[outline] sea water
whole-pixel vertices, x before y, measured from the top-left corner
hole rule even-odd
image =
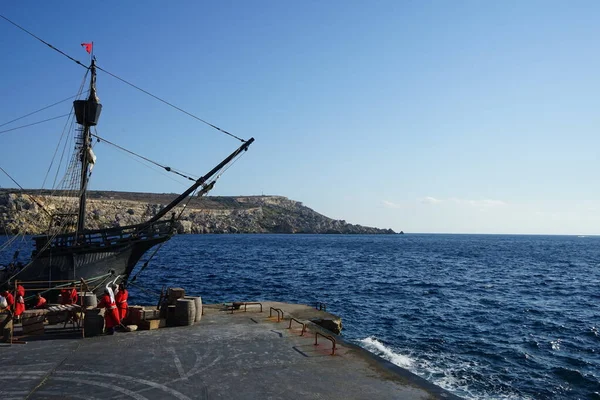
[[[325,302],[328,310],[342,317],[344,337],[466,399],[600,399],[600,237],[496,235],[408,235],[181,235],[164,244],[130,288],[132,303],[154,303],[162,287],[177,286],[194,295],[201,295],[205,303],[271,300],[311,304]]]

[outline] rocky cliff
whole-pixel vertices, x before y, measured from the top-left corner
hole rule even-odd
[[[395,233],[390,229],[381,229],[350,224],[342,220],[334,220],[320,214],[298,202],[282,196],[238,196],[234,197],[193,197],[186,205],[174,210],[178,214],[183,210],[178,226],[179,233],[320,233],[363,234],[390,234]],[[36,234],[46,232],[52,219],[68,218],[68,213],[72,215],[77,198],[67,197],[65,193],[35,190],[21,191],[1,189],[0,194],[0,232]],[[177,196],[173,194],[161,194],[97,191],[91,191],[88,196],[87,209],[87,229],[93,229],[131,225],[143,222],[154,215]]]

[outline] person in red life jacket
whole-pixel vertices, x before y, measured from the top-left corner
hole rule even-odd
[[[127,299],[128,301],[128,292],[123,283],[121,283],[115,296],[116,304],[119,311],[120,320],[124,320],[126,316],[128,308]]]
[[[77,292],[75,288],[67,288],[65,289],[61,289],[60,293],[61,295],[61,304],[64,305],[73,304],[77,304],[78,298]]]
[[[106,333],[110,335],[114,334],[116,326],[120,325],[120,321],[119,314],[116,304],[114,295],[112,289],[108,287],[106,287],[102,296],[99,303],[98,302],[97,308],[106,308],[104,317],[105,319],[105,323]]]
[[[40,293],[37,293],[36,296],[36,303],[33,308],[36,309],[41,309],[46,308],[47,304],[47,300],[43,297],[42,297]]]
[[[25,310],[25,304],[24,300],[25,290],[22,285],[18,285],[17,288],[16,292],[15,305],[15,309],[14,316],[20,319],[20,317],[23,313]]]
[[[8,290],[4,290],[2,293],[2,296],[5,297],[7,305],[7,308],[12,310],[12,306],[14,305],[15,301],[14,296]]]
[[[61,304],[64,305],[77,304],[78,299],[77,290],[73,287],[71,288],[65,288],[60,290],[61,298]],[[74,322],[76,322],[80,319],[76,311],[72,311],[74,312],[70,312],[68,318]]]
[[[22,315],[24,310],[25,312],[25,299],[20,293],[22,292],[18,291],[17,292],[17,296],[15,300],[15,317],[17,317],[17,319],[21,319],[21,313]]]

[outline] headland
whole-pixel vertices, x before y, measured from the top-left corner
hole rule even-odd
[[[174,210],[177,214],[182,213],[177,226],[178,233],[297,233],[320,234],[394,234],[393,230],[362,226],[329,218],[296,201],[283,196],[209,196],[207,197],[191,197],[184,207],[179,207]],[[52,214],[65,214],[73,210],[78,198],[61,191],[0,189],[0,231],[6,231],[10,233],[36,234],[45,233],[50,223]],[[89,191],[86,224],[87,229],[99,229],[139,224],[154,216],[178,195],[172,194],[162,194],[104,191]]]

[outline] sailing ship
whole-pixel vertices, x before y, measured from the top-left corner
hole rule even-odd
[[[49,288],[55,286],[54,282],[87,280],[110,276],[123,281],[128,279],[140,259],[152,248],[169,240],[174,234],[178,217],[174,210],[192,195],[205,195],[214,185],[216,180],[227,166],[248,149],[255,139],[241,140],[242,144],[207,173],[194,181],[187,189],[145,222],[134,225],[91,230],[86,228],[86,197],[91,170],[96,161],[92,148],[93,137],[98,137],[90,130],[98,124],[102,108],[96,89],[96,59],[92,55],[89,67],[89,96],[73,101],[73,111],[77,124],[75,153],[70,168],[71,177],[69,182],[78,184],[75,199],[76,209],[69,212],[52,214],[50,225],[46,234],[33,236],[34,246],[30,261],[18,265],[11,262],[11,268],[0,269],[0,286],[13,285],[15,280],[33,282],[33,286]],[[66,227],[70,232],[61,232]]]

